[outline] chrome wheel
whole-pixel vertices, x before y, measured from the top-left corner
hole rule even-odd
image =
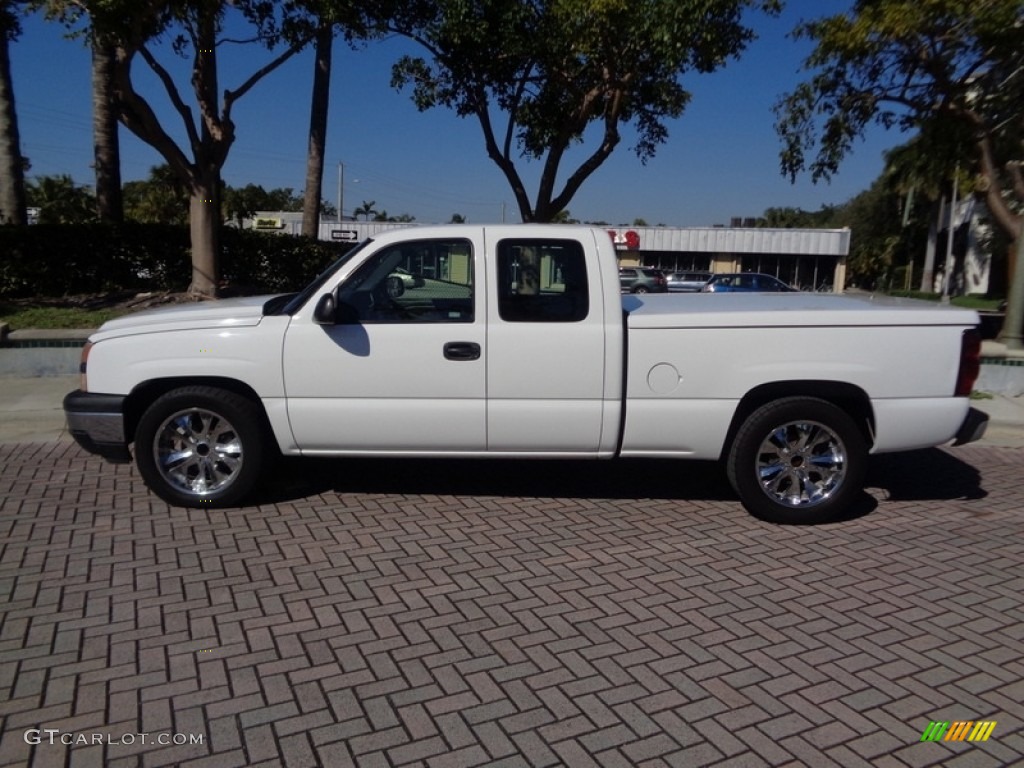
[[[153,454],[157,469],[168,484],[189,494],[204,496],[226,489],[238,477],[243,465],[243,447],[237,430],[226,418],[212,411],[199,408],[190,408],[171,415],[158,428],[153,445]]]
[[[851,415],[833,403],[811,397],[787,397],[766,403],[748,415],[739,428],[726,457],[726,470],[730,481],[747,510],[761,519],[784,524],[813,524],[833,521],[845,515],[862,492],[868,452],[866,432]]]
[[[844,482],[847,465],[846,448],[838,435],[824,424],[810,421],[797,421],[774,428],[763,441],[757,453],[757,472],[762,489],[773,501],[792,507],[811,507],[828,500]]]

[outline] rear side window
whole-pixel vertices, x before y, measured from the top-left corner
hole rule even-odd
[[[500,319],[510,322],[578,322],[587,317],[589,310],[589,292],[584,252],[581,244],[574,240],[546,239],[509,239],[498,242],[498,308]]]

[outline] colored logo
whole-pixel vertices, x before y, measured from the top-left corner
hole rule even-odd
[[[958,721],[950,722],[932,721],[924,731],[920,740],[921,742],[956,741],[983,742],[989,739],[996,725],[996,721]]]

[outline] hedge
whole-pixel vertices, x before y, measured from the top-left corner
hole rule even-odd
[[[127,223],[120,225],[93,224],[67,225],[0,226],[0,297],[54,297],[101,293],[187,290],[191,277],[189,230],[186,226]],[[298,290],[351,246],[346,244],[316,241],[300,237],[224,227],[221,233],[221,285],[232,293],[272,293]]]

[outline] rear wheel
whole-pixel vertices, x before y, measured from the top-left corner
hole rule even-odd
[[[643,285],[639,285],[634,288],[633,292],[636,293],[647,293],[649,289],[645,286]]]
[[[784,524],[811,524],[831,521],[845,513],[862,490],[867,460],[867,442],[851,417],[831,403],[815,398],[794,397],[774,401],[759,408],[744,422],[733,443],[727,461],[728,477],[746,509],[758,518]]]
[[[135,446],[136,462],[143,479],[151,490],[170,504],[193,507],[226,506],[234,505],[250,492],[258,480],[264,459],[264,434],[260,409],[254,402],[233,392],[209,386],[190,386],[173,390],[158,398],[143,414],[136,429]]]

